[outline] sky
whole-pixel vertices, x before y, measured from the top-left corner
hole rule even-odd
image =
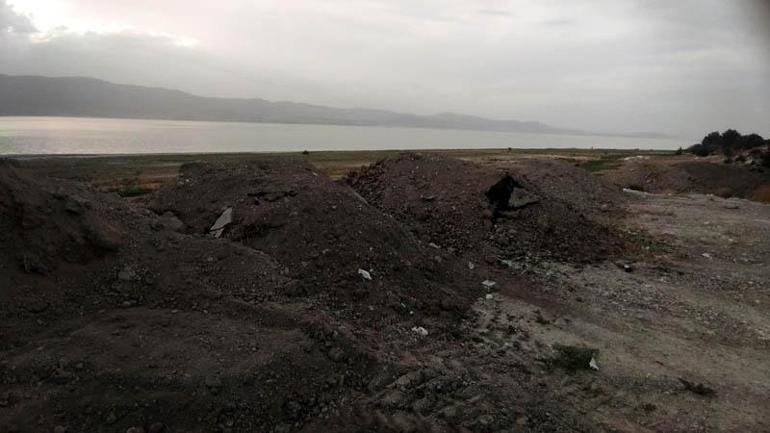
[[[501,119],[534,120],[562,127],[611,132],[655,131],[698,139],[710,131],[731,128],[770,136],[770,0],[357,0],[196,0],[0,0],[0,73],[16,75],[87,76],[122,83],[174,88],[205,96],[251,97],[346,107],[378,108],[422,114],[455,112]]]

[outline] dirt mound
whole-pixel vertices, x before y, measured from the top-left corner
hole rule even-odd
[[[349,188],[338,184],[301,162],[273,162],[233,164],[191,164],[183,166],[177,183],[160,190],[149,206],[159,213],[172,212],[185,223],[190,233],[217,235],[269,254],[285,267],[285,273],[297,281],[294,294],[320,296],[337,304],[359,308],[366,305],[386,305],[398,311],[453,309],[469,301],[471,294],[466,290],[458,290],[462,277],[438,254],[419,242],[396,221],[383,215]],[[220,217],[231,222],[211,232]]]
[[[768,202],[770,198],[766,192],[770,185],[770,175],[755,168],[739,164],[725,164],[721,162],[688,160],[662,160],[648,159],[646,160],[629,160],[618,168],[602,173],[607,180],[619,186],[654,193],[682,193],[691,192],[717,195],[721,197],[737,197]]]
[[[0,260],[0,430],[22,432],[64,426],[70,431],[125,431],[130,427],[140,427],[147,431],[245,431],[296,430],[306,419],[333,412],[341,402],[363,389],[373,369],[367,343],[351,333],[350,326],[325,312],[322,305],[303,300],[295,302],[287,297],[296,283],[284,275],[282,267],[266,254],[230,241],[178,233],[180,223],[170,216],[157,216],[139,206],[79,186],[41,178],[5,163],[0,168],[0,190],[3,239]],[[122,235],[109,249],[97,235],[105,225]],[[20,252],[45,259],[45,273],[18,258]]]
[[[494,255],[508,259],[527,256],[556,258],[569,261],[588,262],[604,258],[622,248],[622,239],[603,223],[608,214],[615,212],[621,199],[619,192],[566,163],[559,161],[520,161],[509,167],[492,170],[467,162],[435,156],[405,154],[397,159],[384,160],[351,174],[345,181],[372,204],[410,226],[423,241],[476,256]]]
[[[11,162],[0,160],[0,249],[4,250],[3,256],[12,256],[28,272],[48,274],[62,262],[83,263],[117,250],[124,241],[124,233],[115,223],[110,201],[97,199],[93,192],[73,184],[61,183],[43,184]]]
[[[528,177],[487,172],[458,161],[440,160],[424,165],[417,158],[397,163],[425,167],[443,181],[447,190],[409,190],[410,182],[393,183],[405,193],[404,202],[417,201],[430,218],[412,226],[387,215],[342,184],[337,184],[305,164],[288,161],[218,165],[192,164],[184,167],[174,183],[143,199],[123,199],[74,184],[43,178],[7,163],[0,166],[0,195],[3,243],[0,249],[0,431],[234,432],[351,431],[501,431],[516,423],[525,431],[584,431],[579,416],[538,380],[531,354],[509,345],[488,352],[472,336],[470,304],[484,294],[480,276],[448,249],[429,245],[413,234],[436,213],[485,247],[497,204],[498,232],[542,247],[552,233],[537,220],[553,225],[560,217],[581,229],[594,230],[594,240],[556,231],[568,244],[584,240],[591,249],[606,238],[588,216],[592,198],[573,205],[532,186]],[[510,366],[529,365],[520,375],[490,376],[489,361],[516,356]],[[36,256],[42,265],[31,267],[18,253]],[[466,222],[478,207],[477,226]],[[445,171],[463,173],[458,184]],[[511,201],[521,206],[513,211],[506,204]],[[437,196],[460,189],[454,197]],[[474,172],[485,178],[472,183]]]

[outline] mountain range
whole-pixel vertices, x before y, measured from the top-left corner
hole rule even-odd
[[[448,113],[421,115],[366,108],[340,108],[293,102],[275,102],[262,99],[203,97],[177,90],[112,83],[92,78],[68,77],[13,76],[0,74],[0,116],[53,116],[212,121],[307,124],[320,124],[455,129],[558,134],[626,136],[645,138],[664,138],[665,134],[649,133],[607,133],[561,128],[534,121],[498,120],[462,114]]]

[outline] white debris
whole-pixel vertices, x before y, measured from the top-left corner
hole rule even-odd
[[[708,253],[702,253],[701,255],[706,258],[711,259],[712,259],[712,255]]]
[[[487,294],[485,297],[486,300],[491,300],[495,297],[491,294]]]
[[[421,327],[412,327],[411,330],[419,335],[424,337],[428,335],[428,332],[426,328],[419,326]]]
[[[427,245],[430,247],[436,249],[440,249],[440,246],[432,242],[431,242]]]
[[[223,233],[226,226],[232,223],[232,214],[233,212],[231,207],[227,207],[222,213],[212,226],[209,231],[211,235],[217,238],[221,237]]]
[[[496,282],[494,281],[489,280],[485,280],[480,284],[488,290],[490,290],[494,288],[496,286]]]
[[[367,271],[363,269],[359,268],[357,272],[362,278],[366,280],[371,281],[372,279],[370,272]]]
[[[589,363],[589,367],[594,370],[598,372],[599,368],[595,358],[592,357]]]
[[[644,196],[649,195],[647,192],[641,191],[635,189],[627,188],[623,188],[622,190],[623,192],[637,195],[641,195]]]
[[[475,265],[474,263],[469,261],[467,265],[469,270],[474,270],[476,266]]]

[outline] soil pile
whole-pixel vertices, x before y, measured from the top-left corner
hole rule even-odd
[[[297,281],[293,295],[322,297],[336,305],[359,309],[372,304],[385,305],[397,311],[454,309],[469,302],[472,297],[468,290],[457,290],[466,273],[457,273],[451,263],[426,245],[422,245],[401,224],[379,212],[349,188],[338,184],[305,163],[293,161],[283,162],[274,161],[233,164],[191,164],[182,166],[178,183],[160,190],[149,205],[158,213],[172,212],[184,222],[188,232],[198,234],[210,233],[217,220],[227,212],[231,221],[221,233],[222,237],[268,254],[283,265],[285,274]]]
[[[511,167],[492,170],[467,162],[435,156],[405,154],[396,159],[384,160],[349,175],[345,181],[371,203],[409,226],[424,241],[476,257],[493,255],[507,259],[526,257],[552,258],[576,262],[589,262],[604,258],[623,248],[623,240],[604,223],[623,199],[618,191],[595,179],[589,174],[560,161],[518,161]]]
[[[128,201],[56,180],[39,179],[7,162],[0,167],[0,212],[3,236],[0,251],[0,428],[4,431],[70,431],[125,431],[133,427],[149,431],[286,431],[299,429],[309,419],[338,412],[339,404],[364,389],[374,369],[368,343],[349,331],[354,328],[310,300],[293,301],[287,298],[296,282],[284,275],[281,265],[267,255],[236,242],[179,233],[181,223],[170,215],[159,216]],[[34,256],[38,261],[34,267],[24,257]]]
[[[724,198],[737,197],[766,202],[770,202],[770,174],[764,172],[759,168],[738,164],[726,164],[721,162],[688,160],[679,161],[639,160],[627,160],[621,167],[602,173],[607,180],[622,187],[653,193],[698,193],[713,194]]]
[[[46,275],[54,270],[61,262],[76,263],[85,263],[93,259],[115,251],[123,242],[124,234],[115,223],[111,201],[97,200],[92,192],[73,184],[61,183],[45,187],[31,175],[27,175],[11,161],[0,161],[0,247],[3,251],[2,256],[16,261],[28,272]]]
[[[535,187],[528,176],[489,172],[456,160],[409,158],[381,165],[383,178],[393,167],[411,170],[404,179],[390,179],[402,195],[402,201],[428,217],[413,225],[387,215],[347,187],[317,173],[312,166],[290,161],[186,165],[174,182],[146,198],[129,200],[97,192],[83,186],[42,178],[8,163],[0,163],[0,230],[0,431],[206,432],[381,431],[502,431],[515,424],[525,431],[591,431],[574,411],[540,380],[534,355],[510,345],[488,349],[473,337],[471,303],[486,293],[480,276],[448,249],[429,244],[426,234],[447,222],[453,243],[507,251],[487,238],[504,236],[545,250],[547,241],[575,253],[579,240],[587,250],[612,237],[588,216],[594,199],[584,196],[574,204]],[[397,210],[398,196],[385,190],[380,198]],[[506,359],[495,367],[506,375],[489,376],[491,359]],[[570,230],[547,228],[566,221]],[[360,188],[372,199],[376,191]],[[497,210],[497,224],[489,222]]]

